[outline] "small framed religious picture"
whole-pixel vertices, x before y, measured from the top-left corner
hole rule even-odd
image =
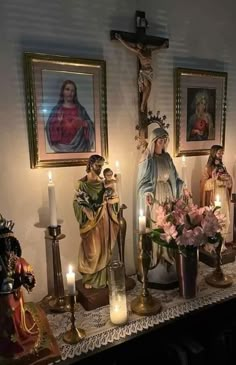
[[[226,115],[227,79],[227,73],[223,72],[208,71],[191,69],[177,68],[175,72],[175,156],[187,155],[192,156],[209,154],[211,146],[216,144],[224,146],[225,125]]]
[[[108,154],[108,144],[106,110],[106,65],[104,60],[97,60],[73,58],[64,56],[40,54],[25,53],[24,58],[26,101],[30,159],[31,168],[82,165],[86,165],[88,158],[93,154],[100,154],[107,160]]]

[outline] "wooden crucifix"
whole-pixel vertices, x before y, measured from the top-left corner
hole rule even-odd
[[[139,116],[139,124],[138,128],[141,133],[147,135],[147,127],[149,123],[147,119],[147,103],[151,90],[153,77],[152,58],[152,52],[160,49],[169,47],[169,40],[166,38],[162,38],[154,36],[146,35],[146,28],[148,27],[148,23],[145,17],[145,12],[140,11],[136,11],[135,21],[136,27],[136,33],[125,32],[117,30],[111,30],[110,35],[112,40],[117,40],[128,49],[133,52],[137,55],[138,65],[138,84]]]

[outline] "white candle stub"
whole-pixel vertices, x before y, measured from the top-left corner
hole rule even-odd
[[[185,165],[186,167],[186,158],[184,154],[181,159],[182,161],[182,165]]]
[[[116,160],[115,163],[116,168],[116,172],[119,173],[120,171],[120,164],[118,160]]]
[[[57,222],[57,215],[56,204],[55,185],[53,182],[52,178],[52,174],[50,170],[48,173],[48,180],[49,178],[48,186],[48,190],[49,208],[50,226],[53,227],[57,227],[58,223]]]
[[[68,294],[70,295],[74,295],[76,294],[75,281],[75,274],[72,269],[72,267],[73,266],[69,265],[68,273],[66,275],[67,284]]]
[[[116,168],[116,173],[115,171],[116,177],[116,191],[119,198],[119,204],[122,205],[122,181],[120,169],[120,165],[119,161],[117,161],[115,162]]]

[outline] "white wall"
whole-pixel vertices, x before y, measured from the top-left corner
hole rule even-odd
[[[0,73],[1,79],[0,118],[1,127],[0,140],[0,211],[6,218],[15,220],[15,235],[20,240],[23,250],[23,255],[32,265],[36,275],[37,285],[30,297],[31,300],[40,300],[47,292],[45,229],[48,224],[47,169],[30,169],[26,118],[22,56],[25,51],[75,56],[81,58],[105,59],[107,63],[107,104],[110,166],[114,166],[115,160],[120,160],[123,176],[123,196],[128,208],[125,212],[128,227],[126,243],[126,264],[128,273],[134,272],[133,234],[134,208],[135,204],[134,189],[136,165],[138,158],[134,137],[138,117],[137,94],[137,74],[136,57],[116,42],[110,42],[109,33],[111,29],[135,31],[134,18],[136,9],[145,11],[150,27],[147,33],[170,38],[170,48],[153,56],[153,64],[155,75],[150,102],[150,109],[159,110],[167,115],[169,122],[173,122],[173,67],[187,67],[209,69],[228,72],[228,100],[226,129],[225,164],[232,174],[236,156],[236,145],[234,139],[234,122],[236,111],[234,100],[236,96],[236,48],[234,40],[234,17],[236,6],[234,1],[192,1],[183,0],[176,2],[169,0],[142,0],[138,1],[112,0],[56,0],[52,1],[44,0],[12,0],[0,2],[0,27],[1,41]],[[60,244],[62,265],[64,276],[69,263],[76,267],[78,247],[80,241],[78,225],[74,216],[72,205],[75,181],[84,175],[85,167],[64,167],[53,169],[58,208],[58,215],[62,222],[62,230],[66,237]],[[195,199],[198,201],[200,173],[208,157],[187,157],[188,173]],[[176,166],[180,169],[180,159],[175,159]],[[170,130],[170,136],[173,137],[173,123]],[[173,154],[173,142],[168,150]]]

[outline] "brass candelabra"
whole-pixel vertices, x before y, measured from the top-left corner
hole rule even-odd
[[[120,260],[124,265],[124,252],[125,244],[126,232],[127,224],[123,214],[123,210],[128,208],[127,207],[124,203],[120,207],[118,215],[119,225],[120,223],[120,228],[118,234],[118,238],[117,236],[119,255]]]
[[[138,262],[139,270],[138,270],[141,274],[142,287],[140,295],[134,299],[131,303],[131,308],[133,312],[139,315],[152,315],[160,312],[161,308],[161,304],[159,300],[155,298],[149,293],[148,288],[148,280],[147,276],[151,261],[150,252],[150,246],[152,243],[150,236],[150,230],[147,229],[145,233],[139,233],[139,249]]]
[[[83,329],[75,327],[75,295],[69,295],[69,299],[71,315],[71,328],[64,334],[63,339],[66,343],[73,344],[75,344],[82,340],[86,335],[85,331]]]

